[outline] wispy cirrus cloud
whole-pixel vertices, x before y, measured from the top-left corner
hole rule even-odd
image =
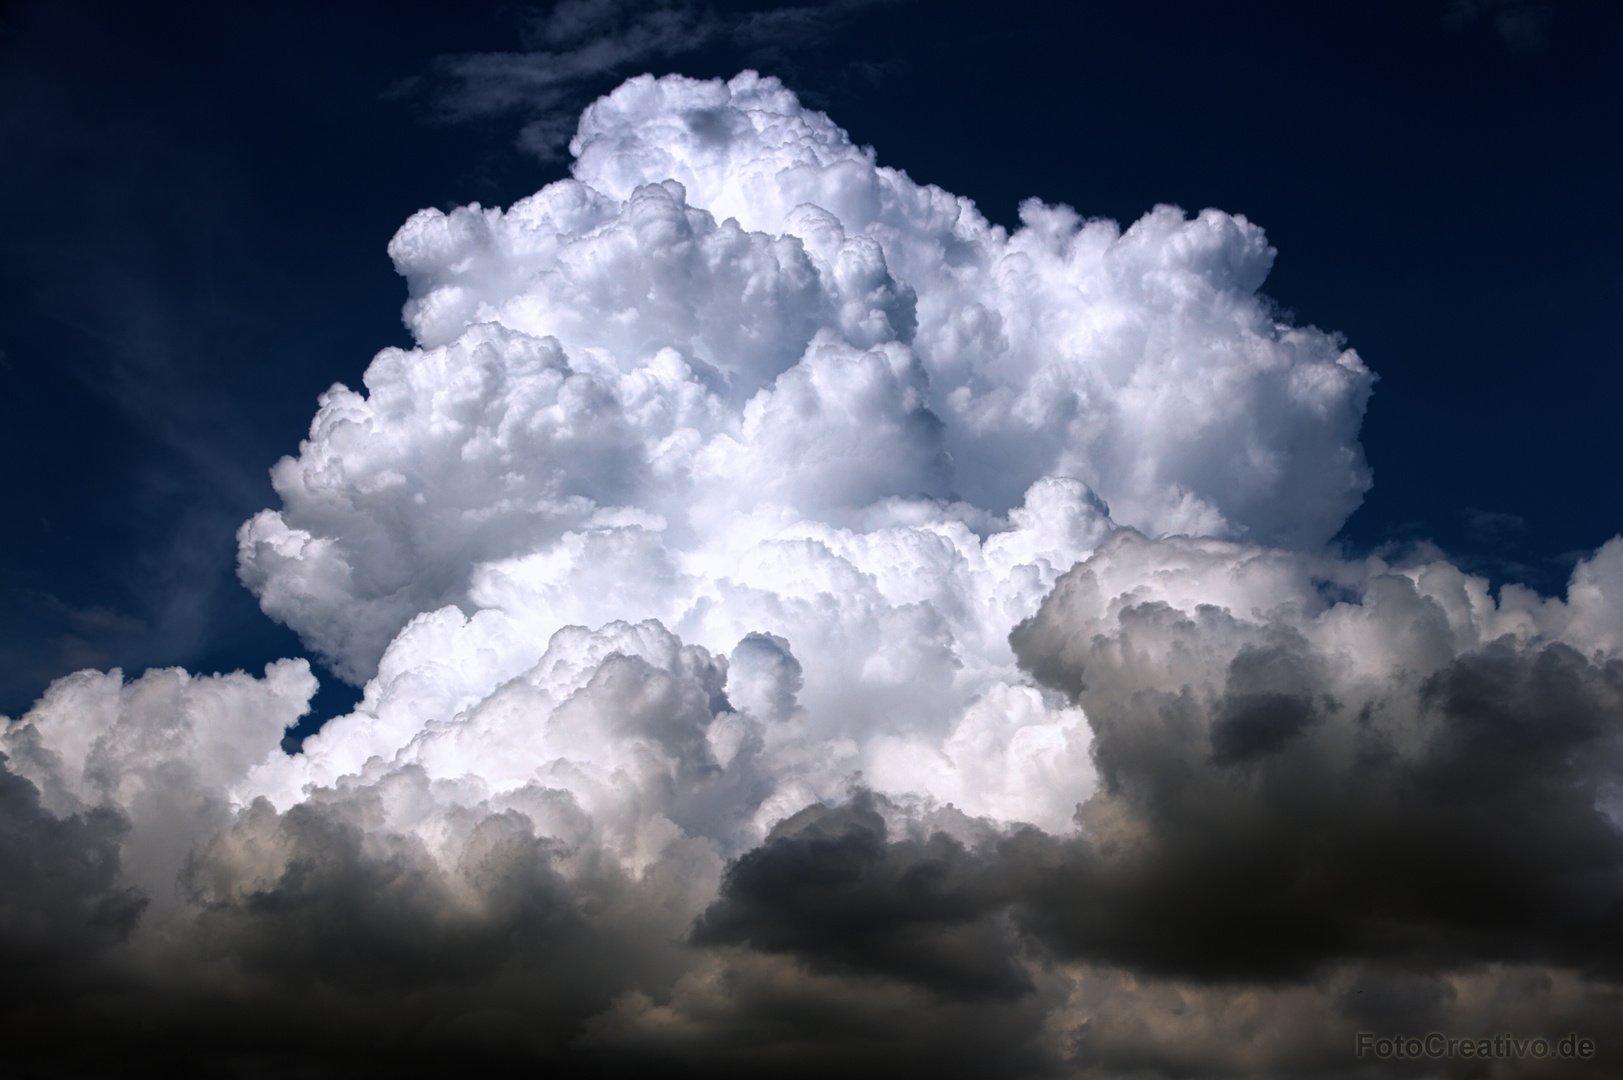
[[[512,52],[462,54],[439,57],[429,78],[413,87],[427,91],[437,117],[451,122],[492,115],[518,115],[524,118],[518,141],[523,148],[544,159],[559,159],[574,132],[579,106],[621,77],[705,50],[723,50],[754,63],[821,43],[866,9],[909,0],[836,0],[832,3],[730,8],[681,0],[563,0],[546,13],[526,17],[521,26],[523,49]]]

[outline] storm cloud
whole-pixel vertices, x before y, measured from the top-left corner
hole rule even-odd
[[[1325,546],[1372,483],[1357,434],[1375,377],[1337,335],[1291,324],[1260,291],[1276,252],[1242,216],[1161,206],[1126,228],[1030,199],[1014,232],[989,223],[970,201],[892,170],[774,80],[746,72],[727,82],[639,76],[585,110],[572,143],[573,175],[509,207],[419,211],[390,243],[416,345],[379,352],[358,390],[336,384],[322,396],[307,439],[271,471],[280,501],[238,532],[241,581],[363,698],[289,755],[279,745],[318,687],[304,660],[243,674],[81,672],[56,683],[0,736],[0,947],[23,977],[8,987],[7,1041],[42,1072],[107,1073],[129,1054],[185,1074],[348,1075],[453,1068],[717,1074],[929,1071],[959,1076],[1372,1076],[1351,1051],[1356,1030],[1604,1034],[1618,1020],[1623,908],[1623,539],[1578,561],[1564,599],[1489,584],[1444,561],[1347,560]],[[1600,1058],[1552,1067],[1599,1077],[1619,1061],[1604,1039]]]

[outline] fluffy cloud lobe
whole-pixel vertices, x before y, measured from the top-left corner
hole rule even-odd
[[[637,77],[586,110],[572,145],[573,175],[509,207],[419,211],[391,241],[416,348],[378,353],[358,390],[324,393],[308,439],[271,473],[282,504],[241,527],[239,573],[263,604],[365,696],[289,756],[278,745],[316,688],[304,662],[274,663],[262,677],[80,672],[6,728],[0,788],[0,946],[36,990],[11,990],[7,1036],[50,1069],[109,1067],[76,1033],[94,1027],[181,1071],[393,1072],[426,1065],[717,1072],[932,1069],[954,1075],[1332,1075],[1353,1068],[1351,1033],[1377,1023],[1459,1029],[1616,1022],[1623,881],[1618,755],[1623,705],[1623,541],[1579,564],[1565,601],[1487,585],[1449,566],[1342,561],[1322,551],[1371,483],[1356,436],[1374,377],[1335,336],[1285,323],[1260,290],[1275,252],[1244,217],[1159,207],[1126,229],[1031,199],[1014,233],[988,223],[970,202],[892,170],[773,80],[746,73],[726,83]]]

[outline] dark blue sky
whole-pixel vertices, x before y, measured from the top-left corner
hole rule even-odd
[[[1618,425],[1623,299],[1623,5],[1611,0],[1527,4],[1426,0],[1348,5],[1155,3],[1051,4],[596,5],[547,24],[551,5],[440,3],[129,4],[53,2],[0,5],[0,351],[5,527],[0,533],[0,711],[17,716],[53,678],[82,666],[236,668],[302,652],[294,636],[265,618],[234,576],[236,525],[275,500],[265,470],[305,433],[317,394],[334,381],[354,383],[377,348],[408,342],[398,317],[404,291],[383,250],[396,227],[420,206],[511,202],[565,173],[555,142],[587,101],[642,70],[728,77],[747,65],[780,77],[895,167],[974,199],[993,220],[1013,225],[1017,202],[1032,194],[1127,223],[1159,201],[1240,212],[1265,226],[1280,255],[1266,290],[1299,321],[1341,331],[1381,378],[1363,433],[1377,485],[1342,535],[1351,550],[1432,541],[1476,571],[1558,591],[1571,557],[1623,530]],[[457,55],[546,52],[485,65],[472,83]],[[354,696],[336,687],[317,702],[328,713]]]

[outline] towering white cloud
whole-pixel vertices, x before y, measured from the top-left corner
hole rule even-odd
[[[242,574],[264,603],[357,679],[370,676],[385,645],[413,614],[452,602],[470,611],[479,568],[506,558],[559,550],[564,533],[627,527],[658,530],[660,550],[691,555],[714,549],[732,512],[862,527],[886,500],[960,500],[983,512],[969,523],[983,533],[1046,476],[1080,479],[1110,506],[1115,520],[1153,534],[1184,532],[1311,546],[1333,533],[1370,483],[1355,436],[1373,376],[1330,335],[1280,324],[1258,291],[1274,256],[1261,231],[1241,217],[1158,208],[1127,231],[1031,200],[1015,235],[988,224],[971,203],[887,168],[773,80],[746,74],[729,83],[637,78],[587,110],[574,143],[576,174],[503,211],[476,206],[415,214],[389,247],[413,294],[405,315],[422,348],[381,353],[365,376],[367,394],[330,390],[301,453],[274,471],[285,509],[260,515],[242,534]],[[587,622],[640,614],[613,600],[587,613]]]
[[[1014,236],[988,224],[971,203],[886,168],[773,80],[746,74],[728,83],[639,77],[587,110],[574,145],[577,174],[504,211],[473,207],[414,215],[389,248],[412,290],[405,316],[421,347],[382,352],[365,376],[367,394],[331,389],[300,453],[273,471],[285,508],[260,514],[241,531],[241,573],[265,605],[354,679],[377,676],[358,715],[335,723],[289,772],[326,784],[374,754],[389,758],[430,721],[446,722],[534,664],[561,627],[650,619],[721,656],[752,632],[779,636],[804,671],[799,704],[766,731],[771,774],[786,807],[835,790],[854,771],[893,793],[924,792],[972,811],[1063,827],[1089,783],[1081,716],[1016,672],[1003,638],[1064,569],[1090,551],[1115,520],[1147,529],[1316,543],[1335,529],[1369,482],[1354,436],[1373,377],[1329,335],[1279,325],[1257,291],[1273,255],[1260,231],[1239,217],[1160,208],[1127,231],[1031,201]]]
[[[219,1019],[252,1054],[292,1028],[323,1061],[350,1044],[586,1066],[652,1060],[751,1069],[776,1062],[826,1022],[825,1060],[884,1062],[859,1032],[881,1015],[889,1047],[928,1047],[942,1068],[1120,1072],[1313,1067],[1356,1012],[1325,996],[1355,992],[1409,953],[1513,971],[1541,956],[1570,976],[1622,897],[1615,777],[1623,550],[1616,541],[1577,566],[1566,601],[1488,586],[1451,566],[1345,562],[1322,549],[1371,483],[1356,436],[1374,377],[1332,334],[1286,325],[1259,291],[1275,253],[1244,217],[1159,207],[1127,229],[1032,200],[1012,235],[961,199],[889,168],[773,80],[746,73],[726,83],[640,76],[586,110],[572,146],[575,175],[505,209],[421,210],[391,242],[417,347],[380,352],[358,390],[330,388],[298,453],[272,470],[281,501],[239,531],[242,580],[365,696],[289,757],[276,742],[315,690],[303,662],[273,664],[263,677],[79,673],[7,728],[0,822],[40,823],[37,847],[0,838],[0,866],[15,866],[0,950],[16,947],[32,904],[84,912],[99,938],[53,922],[40,952],[136,996],[162,971],[164,1018],[217,992],[264,1020]],[[1514,800],[1518,832],[1482,848],[1505,864],[1539,868],[1553,885],[1522,898],[1538,918],[1518,931],[1512,905],[1446,930],[1448,884],[1372,874],[1355,894],[1390,918],[1384,932],[1285,863],[1320,844],[1350,858],[1391,835],[1355,802],[1358,789],[1431,824],[1439,842],[1472,842],[1484,803],[1465,780],[1479,763]],[[1214,1051],[1210,1036],[1241,985],[1320,1034],[1258,1033],[1252,1058]],[[1278,949],[1248,910],[1246,867],[1296,905]],[[1129,998],[1146,1018],[1176,997],[1186,1046],[1110,1010]],[[1547,727],[1523,758],[1493,750],[1528,718]],[[47,872],[59,849],[78,852],[74,874]],[[1508,704],[1472,705],[1498,677]],[[1394,974],[1382,1002],[1420,990]],[[1606,1007],[1573,990],[1566,1014]],[[1506,974],[1475,975],[1483,1001]]]

